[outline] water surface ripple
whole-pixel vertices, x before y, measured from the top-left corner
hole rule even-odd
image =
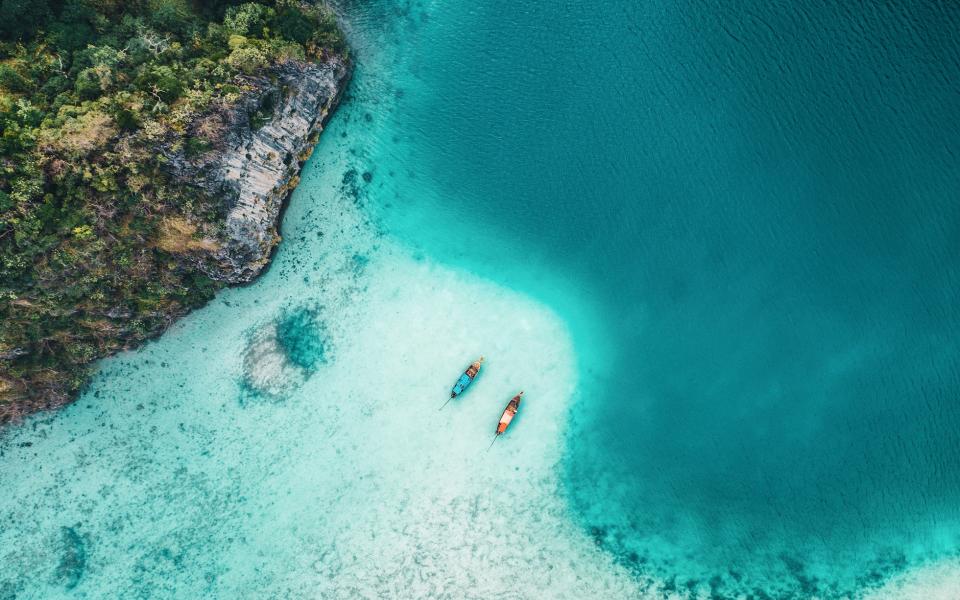
[[[960,552],[960,207],[960,4],[922,2],[608,2],[520,3],[495,0],[467,8],[447,3],[411,8],[405,68],[396,72],[403,97],[390,121],[396,132],[389,155],[404,158],[379,206],[389,227],[434,256],[443,256],[541,298],[559,310],[574,332],[582,378],[566,466],[567,488],[585,531],[640,576],[654,574],[679,593],[786,598],[843,597],[878,586],[895,575]]]

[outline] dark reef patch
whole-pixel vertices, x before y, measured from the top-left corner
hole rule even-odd
[[[323,305],[299,305],[283,309],[275,319],[252,330],[243,357],[243,373],[239,383],[241,404],[258,400],[280,400],[298,388],[329,360],[332,346],[326,325],[321,318]]]
[[[62,586],[67,590],[71,590],[77,586],[82,578],[86,568],[88,552],[88,540],[78,532],[79,524],[72,527],[61,527],[61,533],[60,560],[54,574],[54,579],[57,584]]]
[[[326,353],[327,339],[324,323],[318,318],[322,307],[299,307],[283,313],[276,322],[276,334],[277,342],[289,361],[298,367],[312,374],[319,365],[327,361]]]
[[[15,585],[11,582],[0,582],[0,600],[16,600],[17,596],[17,589]]]

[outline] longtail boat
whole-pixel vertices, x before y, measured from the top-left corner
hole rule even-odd
[[[511,399],[505,408],[498,423],[495,436],[490,446],[491,447],[498,437],[506,431],[515,416],[517,412],[524,393],[522,390],[521,392]]]
[[[477,375],[481,367],[484,360],[482,355],[478,360],[474,361],[459,378],[452,388],[450,397],[447,401],[441,408],[445,407],[448,402],[452,399],[463,393],[466,389],[473,381]]]

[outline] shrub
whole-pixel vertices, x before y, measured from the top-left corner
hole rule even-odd
[[[258,48],[247,46],[242,46],[233,50],[227,59],[227,64],[239,71],[245,74],[252,74],[266,66],[269,62],[266,54]]]
[[[283,59],[317,56],[343,47],[330,11],[293,0],[238,3],[232,0],[0,0],[0,350],[18,348],[16,357],[0,359],[0,423],[51,399],[65,400],[85,381],[89,361],[158,333],[175,316],[210,299],[221,284],[204,275],[203,266],[217,248],[224,201],[174,179],[168,165],[171,150],[181,148],[188,159],[206,154],[227,126],[219,109],[239,100],[249,85],[244,76],[261,74],[266,67]],[[271,107],[264,103],[254,122],[271,117]]]
[[[273,10],[259,3],[247,2],[239,6],[227,8],[223,23],[225,28],[229,31],[239,35],[252,35],[257,36],[263,34],[263,30],[267,25],[268,20],[273,14]]]

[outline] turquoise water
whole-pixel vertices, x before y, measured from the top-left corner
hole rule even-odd
[[[960,8],[935,3],[672,3],[362,2],[342,2],[358,66],[348,97],[323,137],[291,201],[274,267],[253,286],[227,291],[142,350],[106,361],[89,390],[72,406],[4,433],[0,446],[0,598],[205,597],[687,598],[956,598],[960,583],[960,347],[960,170]],[[438,413],[456,375],[481,352],[489,361],[468,394]],[[499,411],[517,389],[526,390],[524,407],[508,435],[485,453]]]
[[[675,589],[777,597],[843,596],[886,580],[893,573],[960,551],[960,345],[960,173],[960,51],[958,6],[926,3],[671,3],[667,2],[543,3],[489,2],[466,11],[447,5],[413,11],[409,45],[391,152],[402,155],[406,170],[384,184],[383,220],[432,255],[457,262],[542,299],[559,310],[574,330],[583,381],[565,467],[568,491],[584,528],[633,572],[658,574]],[[543,278],[546,271],[575,282],[576,297]],[[601,321],[583,324],[582,303],[594,305]]]

